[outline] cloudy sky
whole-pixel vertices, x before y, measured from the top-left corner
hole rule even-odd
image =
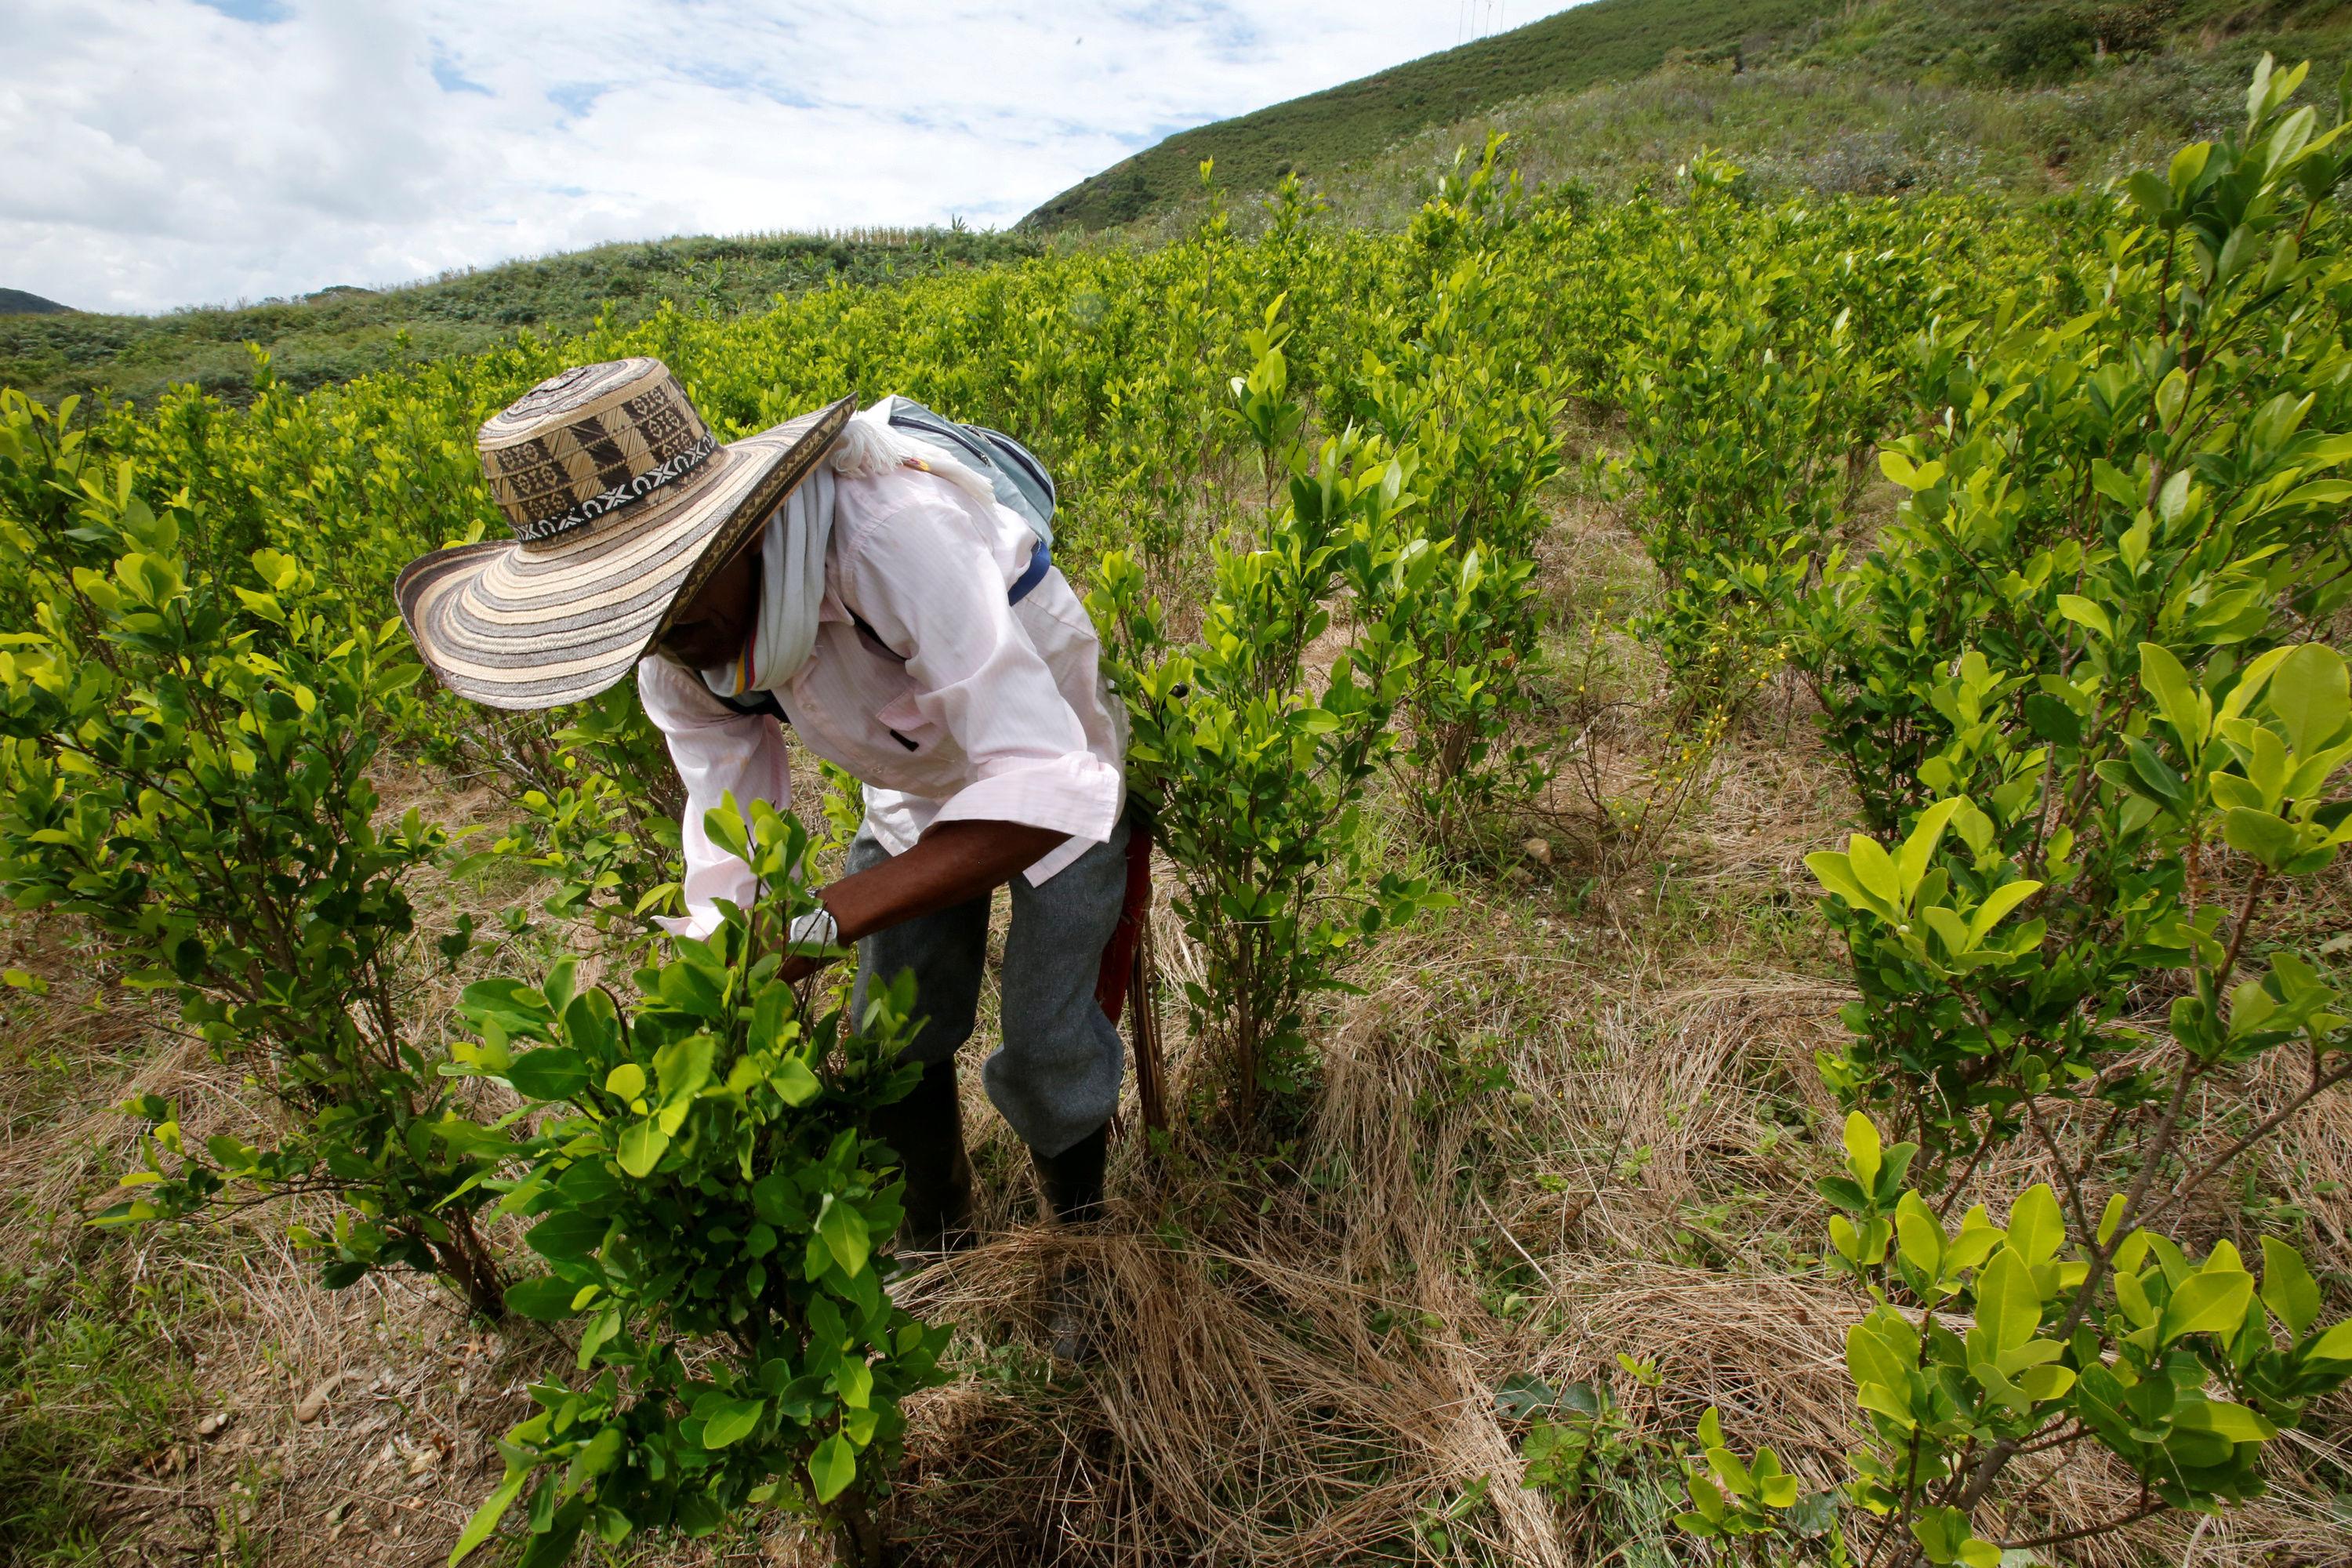
[[[811,5],[799,0],[0,0],[0,283],[88,310],[150,310],[307,291],[331,283],[381,284],[617,238],[947,221],[1007,226],[1048,195],[1173,132],[1336,83],[1562,7],[1559,0],[900,0],[886,5]]]

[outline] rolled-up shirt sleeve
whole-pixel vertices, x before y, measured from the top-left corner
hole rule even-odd
[[[865,535],[859,548],[839,559],[842,598],[858,611],[883,642],[904,654],[919,712],[953,735],[970,763],[974,780],[943,803],[932,821],[1003,820],[1062,832],[1087,844],[1108,841],[1116,826],[1124,787],[1118,771],[1091,752],[1082,723],[1006,600],[1004,573],[967,516],[950,502],[928,499],[903,507]]]
[[[743,860],[713,843],[704,826],[706,813],[720,806],[730,791],[746,813],[751,800],[764,800],[780,811],[789,811],[791,784],[788,753],[779,726],[772,718],[738,712],[716,700],[696,676],[658,657],[648,657],[637,668],[638,696],[646,713],[662,731],[688,796],[681,823],[685,871],[682,888],[686,916],[659,918],[657,922],[675,936],[705,938],[721,922],[715,900],[724,899],[747,908],[757,896],[758,881]]]

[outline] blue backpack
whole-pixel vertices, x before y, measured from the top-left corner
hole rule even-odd
[[[1052,520],[1058,501],[1055,483],[1042,463],[1022,443],[993,428],[959,424],[907,397],[895,395],[887,400],[887,422],[894,427],[942,447],[960,457],[990,480],[999,501],[1024,519],[1048,552],[1052,542]]]
[[[1008,590],[1008,604],[1017,605],[1037,586],[1051,567],[1052,521],[1057,500],[1055,483],[1042,463],[1021,443],[995,429],[957,423],[910,399],[894,395],[886,401],[887,424],[946,449],[989,479],[998,500],[1027,522],[1038,540],[1028,566]],[[861,621],[860,631],[871,636]]]

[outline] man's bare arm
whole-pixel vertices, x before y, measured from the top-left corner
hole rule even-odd
[[[865,871],[843,879],[821,889],[818,896],[834,917],[843,944],[913,919],[953,907],[994,889],[1059,847],[1069,836],[1054,830],[997,820],[963,820],[935,826],[910,849]],[[804,960],[791,960],[785,975],[795,978],[817,966]]]

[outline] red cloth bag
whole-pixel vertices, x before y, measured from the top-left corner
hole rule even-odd
[[[1162,1073],[1155,1008],[1149,992],[1149,923],[1151,900],[1150,866],[1152,841],[1149,828],[1139,817],[1131,817],[1129,837],[1126,851],[1127,877],[1119,918],[1102,956],[1096,995],[1108,1018],[1117,1026],[1133,993],[1135,1005],[1131,1035],[1143,1120],[1148,1127],[1166,1129]]]

